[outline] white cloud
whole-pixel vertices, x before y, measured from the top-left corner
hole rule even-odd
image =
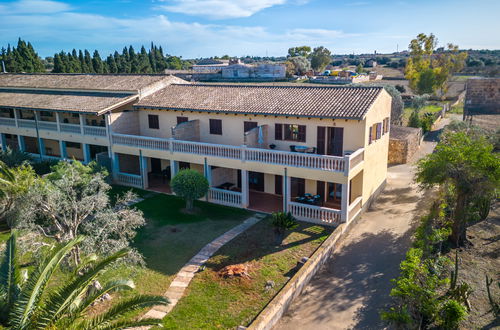
[[[5,14],[41,14],[56,13],[61,12],[68,11],[72,8],[67,4],[62,2],[47,0],[21,0],[14,2],[8,3],[0,6],[0,10]]]
[[[187,14],[188,15],[208,17],[214,19],[220,19],[233,18],[248,17],[264,9],[277,5],[281,5],[286,3],[286,0],[204,0],[162,0],[162,2],[166,2],[169,4],[158,6],[158,8],[171,12]]]

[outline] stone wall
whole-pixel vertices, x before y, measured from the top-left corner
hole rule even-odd
[[[389,149],[388,158],[388,164],[402,164],[407,163],[419,148],[422,136],[422,129],[418,128],[407,127],[399,126],[392,125],[390,131]]]
[[[117,133],[126,134],[139,135],[140,133],[139,116],[137,111],[125,111],[121,112],[112,112],[110,116],[111,116],[111,128],[113,132]]]
[[[192,141],[197,141],[197,142],[201,141],[200,134],[200,120],[192,120],[185,122],[181,123],[172,128],[172,137],[177,140]]]
[[[500,114],[500,78],[473,78],[467,80],[466,87],[466,92],[464,108],[464,115],[477,113],[488,114]]]

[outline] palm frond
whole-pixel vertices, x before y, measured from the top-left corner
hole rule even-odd
[[[17,232],[13,231],[11,235],[6,243],[6,249],[5,247],[4,257],[0,266],[0,284],[3,288],[7,294],[7,298],[11,301],[15,300],[15,296],[14,293],[18,290],[21,283],[21,277],[17,254]]]
[[[0,290],[2,297],[2,302],[0,310],[1,314],[0,318],[3,318],[7,316],[14,302],[15,302],[20,291],[21,277],[17,254],[17,232],[13,231],[7,242],[2,262],[0,265]]]
[[[14,329],[19,328],[28,328],[33,321],[32,319],[34,314],[41,306],[41,301],[42,295],[51,277],[64,257],[72,250],[74,246],[82,241],[84,237],[79,237],[70,241],[64,245],[59,246],[52,251],[32,273],[30,277],[23,287],[20,294],[11,311],[9,319],[10,324]]]
[[[75,321],[80,318],[84,316],[89,307],[93,305],[97,300],[107,293],[111,293],[112,292],[130,290],[134,289],[133,283],[129,280],[113,280],[105,284],[102,289],[90,295],[80,302],[76,304],[76,308],[71,308],[69,312],[62,318],[53,324],[58,328],[68,328],[70,325],[75,326]]]
[[[100,315],[96,316],[89,320],[82,323],[82,328],[87,329],[99,329],[109,327],[112,323],[112,322],[117,320],[124,316],[127,313],[147,307],[159,305],[166,305],[169,303],[168,299],[162,296],[139,295],[134,297],[118,303],[106,312]]]
[[[118,259],[123,258],[129,252],[126,250],[121,250],[91,266],[83,275],[77,277],[66,285],[52,293],[44,302],[45,307],[43,309],[37,322],[37,327],[45,327],[55,322],[63,316],[71,307],[78,300],[86,293],[91,282],[95,280],[99,274],[107,268],[111,264]]]
[[[0,183],[9,184],[10,184],[15,181],[15,176],[11,169],[3,162],[0,161]]]

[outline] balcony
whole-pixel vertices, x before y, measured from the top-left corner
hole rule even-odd
[[[49,121],[22,119],[8,118],[4,117],[0,117],[0,126],[13,127],[26,128],[34,130],[38,128],[38,130],[43,131],[51,131],[55,132],[59,131],[64,133],[77,134],[82,134],[82,130],[84,135],[100,137],[107,137],[107,131],[106,127],[98,126],[93,126],[74,124],[64,123],[60,123]]]
[[[281,151],[268,149],[250,148],[243,146],[235,146],[169,139],[147,137],[113,133],[111,142],[115,145],[121,145],[135,148],[174,152],[184,153],[223,158],[240,160],[244,162],[255,162],[279,165],[298,167],[328,171],[347,173],[363,161],[364,149],[359,149],[352,154],[341,157],[294,152]]]

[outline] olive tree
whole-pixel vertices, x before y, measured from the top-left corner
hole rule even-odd
[[[457,246],[465,244],[466,238],[466,222],[470,219],[474,201],[479,197],[491,199],[500,187],[500,156],[493,152],[493,145],[487,141],[484,136],[475,136],[462,131],[455,132],[449,131],[443,134],[440,141],[436,147],[434,153],[428,155],[419,161],[415,180],[424,188],[432,187],[438,185],[450,185],[454,193],[454,204],[452,215],[452,231],[450,239]]]
[[[179,171],[178,175],[175,175],[171,182],[171,186],[174,192],[179,196],[186,200],[186,210],[191,211],[193,210],[194,200],[202,197],[206,195],[209,188],[209,184],[207,180],[203,175],[196,171],[189,169]]]
[[[96,253],[105,256],[127,247],[135,235],[135,230],[144,225],[145,221],[140,211],[127,206],[135,197],[130,192],[118,198],[115,205],[111,205],[108,194],[110,187],[105,180],[107,173],[94,163],[87,166],[77,161],[71,162],[61,162],[53,168],[53,172],[49,174],[32,189],[24,210],[21,225],[38,231],[45,236],[52,238],[61,243],[71,241],[79,235],[84,235],[89,237],[73,249],[72,257],[75,264],[80,264],[80,248],[86,253]],[[132,255],[136,261],[141,259],[139,253],[133,250]]]

